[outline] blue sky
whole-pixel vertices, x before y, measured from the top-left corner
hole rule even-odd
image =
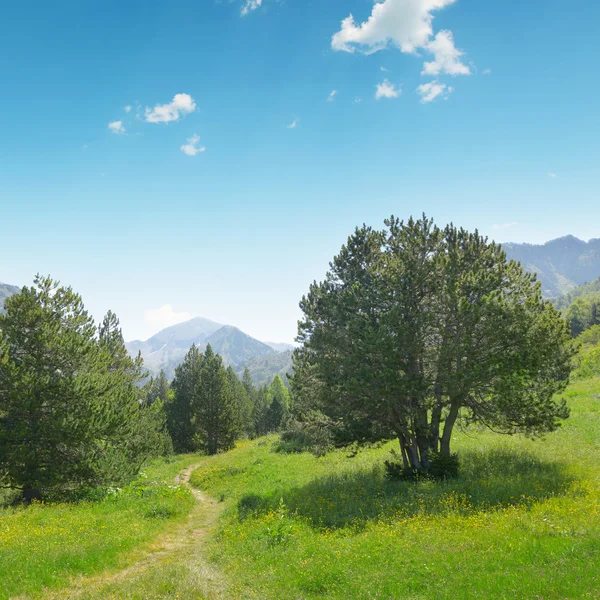
[[[236,325],[264,341],[293,341],[299,315],[298,302],[313,279],[322,279],[329,261],[358,223],[378,224],[391,213],[404,218],[424,211],[442,225],[451,220],[500,240],[539,242],[570,233],[586,239],[599,236],[598,168],[600,156],[597,45],[600,4],[591,1],[543,0],[488,2],[473,0],[297,0],[167,1],[22,0],[3,4],[0,26],[0,115],[0,196],[2,243],[0,281],[23,285],[39,271],[74,286],[96,318],[111,308],[120,316],[126,339],[146,338],[162,327],[195,314]]]

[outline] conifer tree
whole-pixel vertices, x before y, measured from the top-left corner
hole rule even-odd
[[[241,382],[231,367],[227,367],[227,374],[231,391],[235,400],[238,426],[240,432],[250,437],[253,433],[254,427],[252,417],[252,411],[253,407],[252,402],[248,394],[246,386]]]
[[[6,314],[0,317],[0,480],[21,491],[27,503],[57,490],[101,483],[121,483],[130,479],[148,455],[156,450],[153,446],[156,431],[143,431],[149,424],[140,411],[139,388],[141,361],[131,359],[126,352],[116,317],[110,312],[98,330],[93,320],[85,310],[81,297],[47,277],[37,276],[33,287],[27,287],[6,301]]]
[[[172,384],[173,392],[165,406],[168,430],[172,440],[174,451],[178,453],[191,452],[197,448],[194,441],[195,427],[193,422],[194,416],[193,405],[198,389],[204,358],[194,344],[186,355],[183,363],[175,369],[175,377]]]
[[[209,344],[204,352],[198,385],[193,395],[192,406],[195,422],[195,431],[201,447],[211,456],[220,451],[232,449],[239,434],[239,425],[236,402],[221,357],[215,354]]]

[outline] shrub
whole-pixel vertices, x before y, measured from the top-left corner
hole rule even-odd
[[[320,415],[313,413],[306,421],[292,421],[288,426],[287,430],[282,433],[280,440],[275,449],[278,452],[291,453],[312,452],[316,457],[324,456],[332,447],[332,436],[326,419]]]

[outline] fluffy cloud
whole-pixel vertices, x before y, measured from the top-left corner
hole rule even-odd
[[[125,133],[126,129],[123,125],[122,121],[118,121],[110,122],[108,125],[109,130],[113,133],[116,134],[121,134]]]
[[[482,72],[483,75],[491,75],[492,73],[492,69],[490,68],[485,68]]]
[[[157,328],[162,329],[191,319],[193,316],[186,312],[179,313],[175,312],[172,305],[165,305],[157,309],[149,309],[144,311],[144,318],[147,323]]]
[[[425,62],[422,75],[438,75],[441,73],[446,73],[453,76],[460,75],[470,75],[470,68],[461,62],[461,58],[464,54],[455,47],[452,32],[445,30],[437,33],[433,40],[428,43],[426,47],[434,56],[434,60],[430,62]]]
[[[296,118],[286,127],[289,129],[293,129],[297,128],[298,124],[298,119]]]
[[[245,0],[245,4],[242,8],[241,13],[244,16],[257,9],[262,5],[262,0]]]
[[[124,107],[124,111],[127,113],[128,113],[132,110],[132,106],[130,105],[128,105]]]
[[[375,98],[377,99],[386,98],[390,99],[399,97],[401,93],[401,89],[400,89],[392,83],[386,79],[381,83],[377,84],[376,89]]]
[[[181,146],[180,150],[187,155],[193,157],[200,153],[205,152],[206,148],[202,146],[199,146],[200,138],[197,134],[195,134],[187,139],[187,143]]]
[[[327,100],[330,102],[334,101],[335,97],[337,96],[338,92],[337,90],[332,90],[329,95]]]
[[[421,102],[426,103],[430,102],[441,96],[446,97],[455,90],[451,87],[447,86],[434,80],[434,81],[418,86],[417,92],[421,97]]]
[[[145,121],[152,123],[166,123],[179,120],[181,116],[194,112],[196,109],[196,105],[192,97],[188,94],[176,94],[170,103],[161,105],[157,105],[151,110],[148,106],[145,111]]]
[[[425,63],[424,72],[428,74],[438,74],[443,72],[453,75],[463,75],[470,74],[469,68],[461,62],[462,52],[455,48],[452,33],[448,31],[440,31],[435,37],[432,25],[434,12],[454,3],[456,0],[383,0],[375,3],[369,19],[362,23],[356,23],[352,14],[342,21],[341,29],[333,35],[331,45],[334,50],[350,52],[359,51],[368,54],[376,52],[392,45],[398,47],[402,52],[414,54],[420,49],[433,53],[434,61]]]

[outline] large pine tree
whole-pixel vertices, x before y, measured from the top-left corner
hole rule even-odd
[[[0,317],[0,481],[22,491],[25,501],[31,501],[56,490],[101,483],[120,483],[128,480],[136,473],[144,459],[156,450],[157,422],[141,409],[138,383],[141,378],[141,362],[132,360],[126,353],[116,317],[109,312],[99,330],[84,307],[81,297],[47,277],[37,276],[34,287],[28,287],[6,301],[6,314]]]
[[[204,354],[198,385],[192,401],[192,406],[195,422],[195,431],[201,448],[211,455],[223,450],[228,450],[234,447],[235,441],[239,435],[239,422],[236,401],[225,369],[220,356],[215,354],[209,344]]]

